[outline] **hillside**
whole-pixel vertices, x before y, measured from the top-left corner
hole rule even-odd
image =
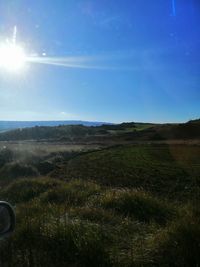
[[[10,201],[15,207],[17,215],[17,227],[14,235],[4,242],[0,249],[0,260],[9,264],[1,266],[41,266],[58,267],[62,266],[93,267],[139,267],[143,266],[150,267],[154,266],[167,267],[197,266],[200,262],[199,256],[200,220],[199,216],[200,190],[200,147],[191,145],[129,145],[116,146],[92,151],[46,152],[42,150],[34,151],[29,150],[24,151],[20,150],[3,148],[0,152],[0,173],[1,199]]]
[[[51,126],[68,125],[77,125],[81,124],[87,126],[98,126],[106,123],[102,122],[98,122],[84,121],[72,120],[68,120],[66,121],[0,121],[0,132],[6,131],[14,129],[31,127],[40,126]]]
[[[61,163],[57,169],[50,173],[53,178],[72,179],[74,177],[85,180],[94,181],[107,186],[137,188],[141,188],[144,190],[163,197],[177,198],[185,196],[192,196],[196,189],[195,187],[200,185],[199,172],[200,174],[200,147],[177,145],[161,145],[157,146],[147,145],[122,145],[86,153],[74,157],[70,159],[65,163]]]
[[[138,132],[134,131],[126,134],[126,139],[131,140],[181,140],[196,139],[200,139],[200,121],[190,121],[190,122],[179,124],[158,124],[147,128],[142,131]]]
[[[61,125],[52,127],[48,126],[38,126],[30,128],[18,129],[10,131],[5,132],[0,134],[0,141],[21,140],[38,140],[55,141],[78,142],[100,142],[111,141],[115,142],[132,141],[147,141],[151,140],[155,141],[164,140],[179,140],[200,139],[200,124],[199,120],[195,120],[180,124],[162,124],[140,123],[126,123],[111,125],[89,126],[81,125]]]
[[[80,141],[84,140],[86,141],[92,139],[98,140],[98,138],[105,137],[111,137],[130,132],[137,130],[142,130],[146,128],[151,126],[151,124],[133,123],[121,123],[123,124],[114,125],[108,124],[104,124],[100,126],[86,126],[81,124],[79,125],[61,125],[52,127],[46,126],[38,126],[29,128],[19,129],[8,131],[0,134],[0,141],[19,140],[46,140],[69,141]]]
[[[15,232],[10,238],[6,239],[0,248],[0,266],[28,267],[33,266],[64,267],[68,266],[81,267],[151,267],[155,266],[164,267],[195,267],[200,265],[200,249],[199,245],[200,233],[200,164],[199,128],[200,124],[197,120],[182,124],[124,123],[116,125],[105,125],[88,127],[83,125],[63,125],[51,127],[40,126],[29,128],[13,130],[0,134],[0,199],[8,201],[15,206],[17,218],[17,226]],[[174,140],[177,142],[163,142],[166,140]],[[187,140],[198,140],[191,143]]]

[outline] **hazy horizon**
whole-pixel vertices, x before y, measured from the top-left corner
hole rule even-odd
[[[185,123],[192,120],[197,120],[200,118],[191,118],[184,121],[141,121],[133,120],[115,121],[103,121],[95,120],[79,119],[75,119],[59,120],[55,119],[47,120],[6,120],[0,119],[0,123],[3,122],[83,122],[100,123],[115,123],[113,124],[128,123],[134,122],[137,123],[156,123],[160,124],[171,123]]]

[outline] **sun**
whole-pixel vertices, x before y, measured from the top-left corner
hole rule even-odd
[[[14,43],[2,43],[4,44],[0,44],[0,68],[9,71],[16,72],[20,71],[25,67],[26,59],[26,55],[24,50],[21,46],[17,45]]]

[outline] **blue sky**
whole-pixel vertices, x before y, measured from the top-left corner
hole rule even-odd
[[[73,63],[71,67],[34,63],[28,63],[25,72],[18,74],[8,73],[4,71],[0,71],[0,120],[63,120],[74,119],[117,122],[128,121],[181,122],[200,116],[200,4],[198,0],[70,0],[32,0],[28,1],[16,0],[0,0],[0,41],[10,37],[16,24],[18,30],[17,41],[23,45],[28,54],[44,55],[49,58],[71,58]]]

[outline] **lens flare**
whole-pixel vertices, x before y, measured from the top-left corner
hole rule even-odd
[[[24,51],[23,48],[18,45],[17,45],[14,43],[2,43],[4,44],[0,44],[0,68],[10,71],[19,71],[24,68],[26,60],[26,56]]]

